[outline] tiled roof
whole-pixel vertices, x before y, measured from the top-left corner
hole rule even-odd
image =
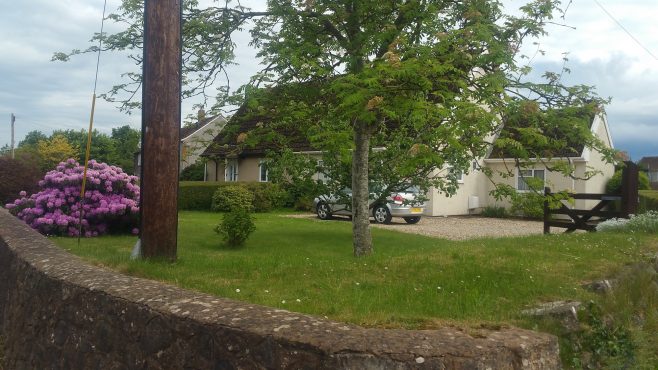
[[[181,140],[187,137],[201,128],[211,122],[216,118],[219,117],[216,115],[214,116],[208,117],[193,124],[181,127],[180,132],[180,138]]]
[[[580,129],[585,128],[590,130],[595,117],[590,110],[584,108],[575,115],[572,114],[568,125],[561,128],[544,129],[543,134],[548,137],[557,141],[561,141],[564,144],[559,148],[552,148],[548,149],[539,145],[524,145],[524,150],[528,152],[532,157],[549,158],[557,158],[580,157],[584,150],[584,143],[577,140],[578,135],[575,133]],[[513,123],[505,119],[503,127],[497,138],[510,138],[519,142],[523,142],[519,128],[526,128],[530,125],[526,122],[519,122]],[[519,157],[513,153],[514,149],[507,147],[502,148],[495,145],[488,157],[493,159],[512,158]],[[556,111],[558,117],[563,114],[561,111]]]
[[[322,93],[319,88],[315,88],[310,84],[306,84],[304,89],[289,89],[277,87],[259,91],[257,95],[247,100],[230,119],[220,134],[215,137],[214,141],[204,152],[201,156],[212,157],[241,156],[263,156],[267,151],[286,148],[296,151],[310,151],[317,150],[309,143],[306,133],[302,131],[305,126],[286,119],[277,119],[278,114],[285,118],[285,113],[281,113],[282,102],[296,101],[310,104],[322,98]]]
[[[658,170],[658,156],[653,156],[649,157],[643,157],[638,163],[640,167],[640,168],[645,169]]]

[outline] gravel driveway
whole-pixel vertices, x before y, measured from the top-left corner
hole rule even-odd
[[[453,240],[461,240],[478,238],[483,237],[493,237],[516,236],[539,234],[543,234],[543,223],[540,221],[532,221],[512,219],[506,219],[488,218],[473,216],[454,216],[450,217],[425,217],[421,218],[420,222],[414,225],[407,224],[400,218],[393,218],[393,222],[388,225],[370,223],[372,227],[380,228]],[[302,215],[293,215],[288,217],[309,218],[315,219],[319,222],[347,222],[350,220],[345,217],[337,217],[331,221],[319,221],[314,214],[304,214]]]

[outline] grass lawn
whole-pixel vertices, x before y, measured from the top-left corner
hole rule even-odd
[[[565,299],[587,300],[593,297],[579,286],[586,280],[607,277],[626,263],[639,260],[647,252],[658,252],[658,236],[600,233],[485,239],[457,242],[372,228],[375,250],[374,256],[356,259],[352,255],[350,222],[287,218],[277,214],[256,214],[257,229],[242,249],[222,248],[220,239],[212,230],[221,218],[221,214],[200,212],[181,212],[179,216],[178,262],[171,264],[128,260],[136,238],[127,236],[111,236],[82,240],[80,247],[75,238],[51,238],[56,244],[92,262],[129,274],[167,282],[186,288],[249,302],[327,317],[331,319],[371,327],[434,328],[448,323],[463,326],[478,325],[482,323],[525,325],[518,311],[541,302]]]

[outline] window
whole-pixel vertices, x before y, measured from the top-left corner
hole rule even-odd
[[[545,170],[533,169],[523,170],[519,169],[518,172],[517,186],[517,190],[522,191],[527,191],[532,190],[528,183],[528,180],[533,181],[537,181],[537,183],[531,183],[535,188],[535,190],[539,190],[543,189],[545,180]],[[531,179],[539,179],[537,180],[529,180]]]
[[[463,171],[455,169],[452,167],[450,167],[449,170],[449,174],[450,176],[454,176],[458,184],[459,183],[464,183],[464,175]]]
[[[324,168],[324,164],[323,160],[318,160],[317,163],[317,178],[320,182],[324,183],[329,179],[327,175],[324,173],[325,169]]]
[[[265,161],[260,161],[259,164],[259,181],[262,182],[268,182],[269,180],[267,164]]]
[[[238,163],[236,159],[230,159],[232,160],[227,160],[226,164],[225,175],[225,181],[228,182],[233,182],[238,181]]]

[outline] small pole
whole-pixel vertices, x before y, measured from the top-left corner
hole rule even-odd
[[[11,158],[14,159],[15,157],[15,149],[14,151],[15,145],[15,116],[12,112],[10,116],[11,126]]]

